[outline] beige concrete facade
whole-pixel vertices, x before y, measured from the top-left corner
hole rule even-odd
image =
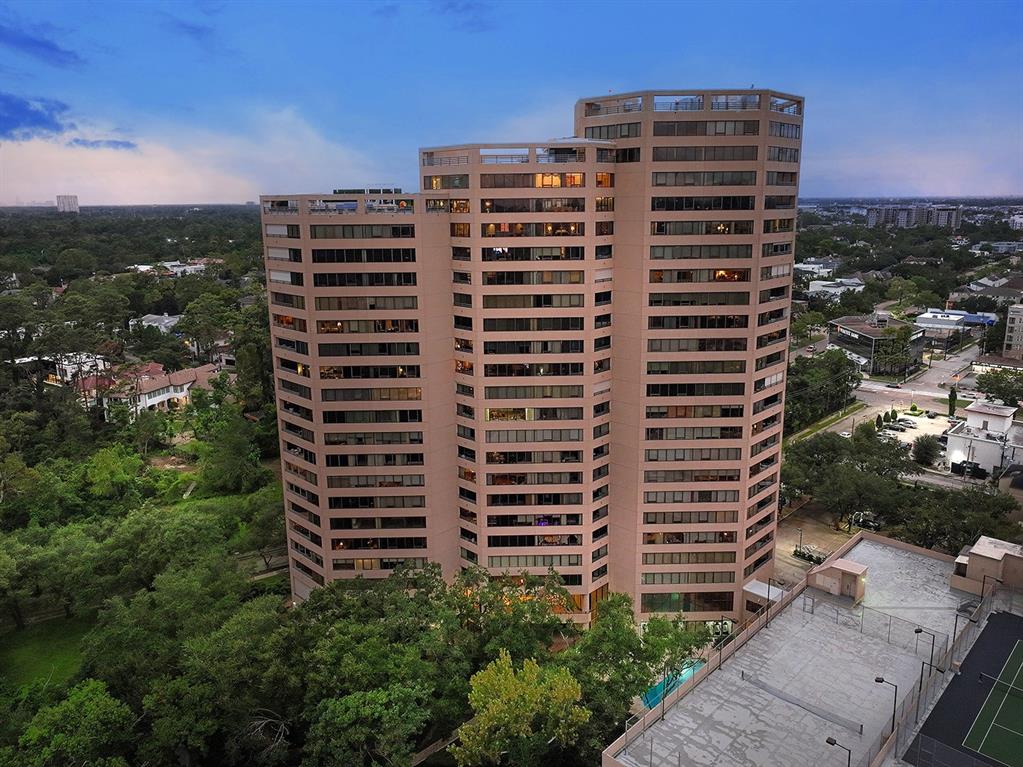
[[[403,559],[438,561],[448,574],[475,562],[496,574],[558,570],[574,596],[580,621],[609,590],[632,594],[641,613],[686,611],[695,620],[743,615],[743,584],[772,573],[803,100],[769,91],[647,92],[580,100],[575,109],[575,137],[543,143],[450,146],[420,150],[421,192],[336,189],[334,194],[265,196],[262,206],[294,594],[301,599],[315,584],[343,576],[383,577]]]

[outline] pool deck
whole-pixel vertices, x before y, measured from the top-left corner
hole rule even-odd
[[[955,609],[970,596],[949,589],[950,562],[863,539],[844,557],[867,566],[866,611],[812,588],[799,595],[765,627],[669,710],[663,720],[656,722],[614,757],[619,764],[629,767],[677,767],[683,765],[726,767],[820,767],[845,764],[845,752],[824,742],[830,736],[852,751],[852,764],[860,763],[890,721],[894,688],[874,681],[877,675],[897,684],[900,704],[920,678],[921,662],[929,657],[930,639],[912,633],[915,623],[935,634],[939,648],[952,628]],[[862,735],[853,725],[863,724]],[[784,699],[768,689],[782,692]]]

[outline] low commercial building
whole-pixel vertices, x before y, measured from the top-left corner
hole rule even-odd
[[[914,323],[917,327],[923,329],[928,338],[944,340],[948,339],[952,334],[957,332],[962,333],[966,328],[965,313],[952,313],[934,309],[929,309],[915,318]]]
[[[983,478],[1011,464],[1023,461],[1023,425],[1016,424],[1013,419],[1016,411],[1015,407],[977,400],[971,403],[966,409],[966,421],[958,423],[947,432],[947,458],[953,473],[979,477]]]
[[[843,293],[848,292],[858,293],[864,289],[865,285],[863,281],[854,277],[849,278],[841,278],[831,281],[815,280],[810,282],[807,293],[812,296],[837,301]]]
[[[903,376],[921,365],[926,333],[922,328],[916,328],[908,323],[875,314],[863,316],[845,316],[829,321],[829,345],[834,345],[868,361],[862,367],[868,374]],[[893,349],[895,332],[904,327],[911,328],[907,347],[900,355]]]

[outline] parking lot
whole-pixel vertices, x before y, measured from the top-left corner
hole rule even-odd
[[[899,418],[908,418],[914,423],[915,427],[907,426],[903,432],[888,430],[884,432],[889,435],[910,446],[917,437],[927,434],[940,437],[950,424],[947,416],[940,414],[933,418],[908,416],[906,412],[899,412]]]

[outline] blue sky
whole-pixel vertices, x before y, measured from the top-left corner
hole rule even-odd
[[[801,196],[1023,194],[1023,2],[594,2],[442,0],[308,3],[199,0],[192,2],[0,2],[0,204],[53,199],[57,193],[79,193],[83,204],[241,201],[265,193],[330,191],[333,187],[389,182],[417,189],[416,147],[473,141],[538,140],[571,134],[572,106],[578,97],[649,88],[770,87],[807,97]]]

